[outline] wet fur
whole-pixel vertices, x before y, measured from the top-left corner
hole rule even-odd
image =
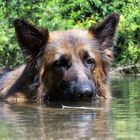
[[[71,81],[75,78],[75,74],[81,84],[90,79],[94,82],[96,89],[96,96],[105,98],[109,98],[110,94],[108,80],[108,75],[110,64],[113,59],[113,54],[112,45],[114,44],[116,28],[118,23],[119,18],[117,14],[112,14],[106,19],[101,23],[96,26],[92,26],[87,30],[78,30],[72,29],[72,30],[52,32],[48,32],[48,30],[39,29],[35,27],[31,24],[21,19],[16,20],[15,24],[17,39],[18,41],[26,61],[26,65],[21,66],[13,70],[14,71],[7,72],[1,77],[0,84],[0,98],[4,100],[13,101],[29,101],[46,102],[49,100],[50,92],[52,95],[54,91],[55,95],[59,88],[60,78],[61,80],[62,76],[64,81]],[[58,74],[54,75],[52,68],[55,61],[58,60],[62,55],[67,62],[68,68],[65,74]],[[82,62],[86,53],[95,60],[95,67],[92,71],[91,75],[89,75],[89,71],[85,68]],[[55,96],[56,100],[62,98]]]

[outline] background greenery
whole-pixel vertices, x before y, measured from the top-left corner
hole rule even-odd
[[[22,17],[31,21],[35,24],[42,27],[46,28],[46,27],[50,30],[56,30],[72,28],[88,28],[91,24],[95,24],[110,13],[115,12],[120,14],[120,18],[118,38],[116,49],[116,57],[117,65],[125,65],[139,63],[140,51],[138,47],[137,37],[140,32],[140,0],[81,0],[23,0],[0,0],[0,67],[7,66],[5,67],[16,66],[24,62],[23,61],[22,56],[15,38],[15,35],[13,25],[13,21],[18,17]]]

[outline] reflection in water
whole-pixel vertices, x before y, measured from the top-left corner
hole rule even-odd
[[[102,101],[101,103],[97,103],[98,107],[100,107],[100,108],[104,106],[103,110],[67,110],[69,109],[63,110],[59,108],[52,108],[40,107],[36,105],[10,105],[5,103],[1,103],[1,111],[0,117],[2,121],[3,119],[4,124],[3,124],[6,128],[6,134],[9,138],[13,137],[15,139],[34,139],[32,138],[39,139],[47,139],[51,138],[56,139],[75,139],[80,138],[87,139],[91,137],[109,137],[108,126],[109,123],[107,118],[108,114],[106,109]],[[89,104],[84,104],[85,107]],[[81,106],[80,102],[78,105]]]
[[[129,140],[140,140],[140,99],[140,77],[136,76],[138,77],[127,77],[119,79],[114,79],[112,82],[112,91],[115,98],[112,101],[111,107],[112,109],[111,115],[112,113],[112,119],[111,119],[113,134],[114,134],[116,138],[120,139]]]
[[[140,104],[139,106],[140,100],[140,88],[139,84],[140,82],[140,78],[135,79],[131,77],[126,78],[112,79],[112,86],[113,98],[110,102],[98,101],[93,105],[90,103],[85,102],[73,104],[76,106],[83,106],[92,107],[90,106],[101,108],[103,108],[98,110],[84,110],[64,109],[64,110],[59,107],[41,107],[35,104],[14,104],[0,103],[0,139],[13,140],[37,140],[60,139],[75,139],[73,140],[81,139],[86,140],[84,139],[110,140],[121,139],[125,140],[127,139],[140,140]],[[70,105],[69,103],[65,105]]]

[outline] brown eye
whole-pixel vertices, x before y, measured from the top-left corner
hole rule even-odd
[[[66,65],[62,62],[64,61],[58,60],[56,60],[53,64],[54,67],[62,67]]]
[[[54,61],[53,65],[55,69],[56,68],[60,68],[58,69],[62,68],[66,69],[70,68],[72,64],[71,61],[71,56],[70,56],[66,54],[62,55],[61,55],[59,59]]]
[[[95,60],[91,58],[88,58],[87,60],[87,64],[93,65],[94,63],[95,65]]]
[[[68,69],[71,65],[70,61],[69,61],[65,59],[59,59],[61,60],[56,60],[53,65],[55,68],[63,68]]]

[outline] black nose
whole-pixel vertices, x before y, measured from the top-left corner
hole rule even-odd
[[[87,85],[84,85],[80,87],[79,93],[79,97],[84,98],[91,98],[93,96],[94,92],[91,86]]]

